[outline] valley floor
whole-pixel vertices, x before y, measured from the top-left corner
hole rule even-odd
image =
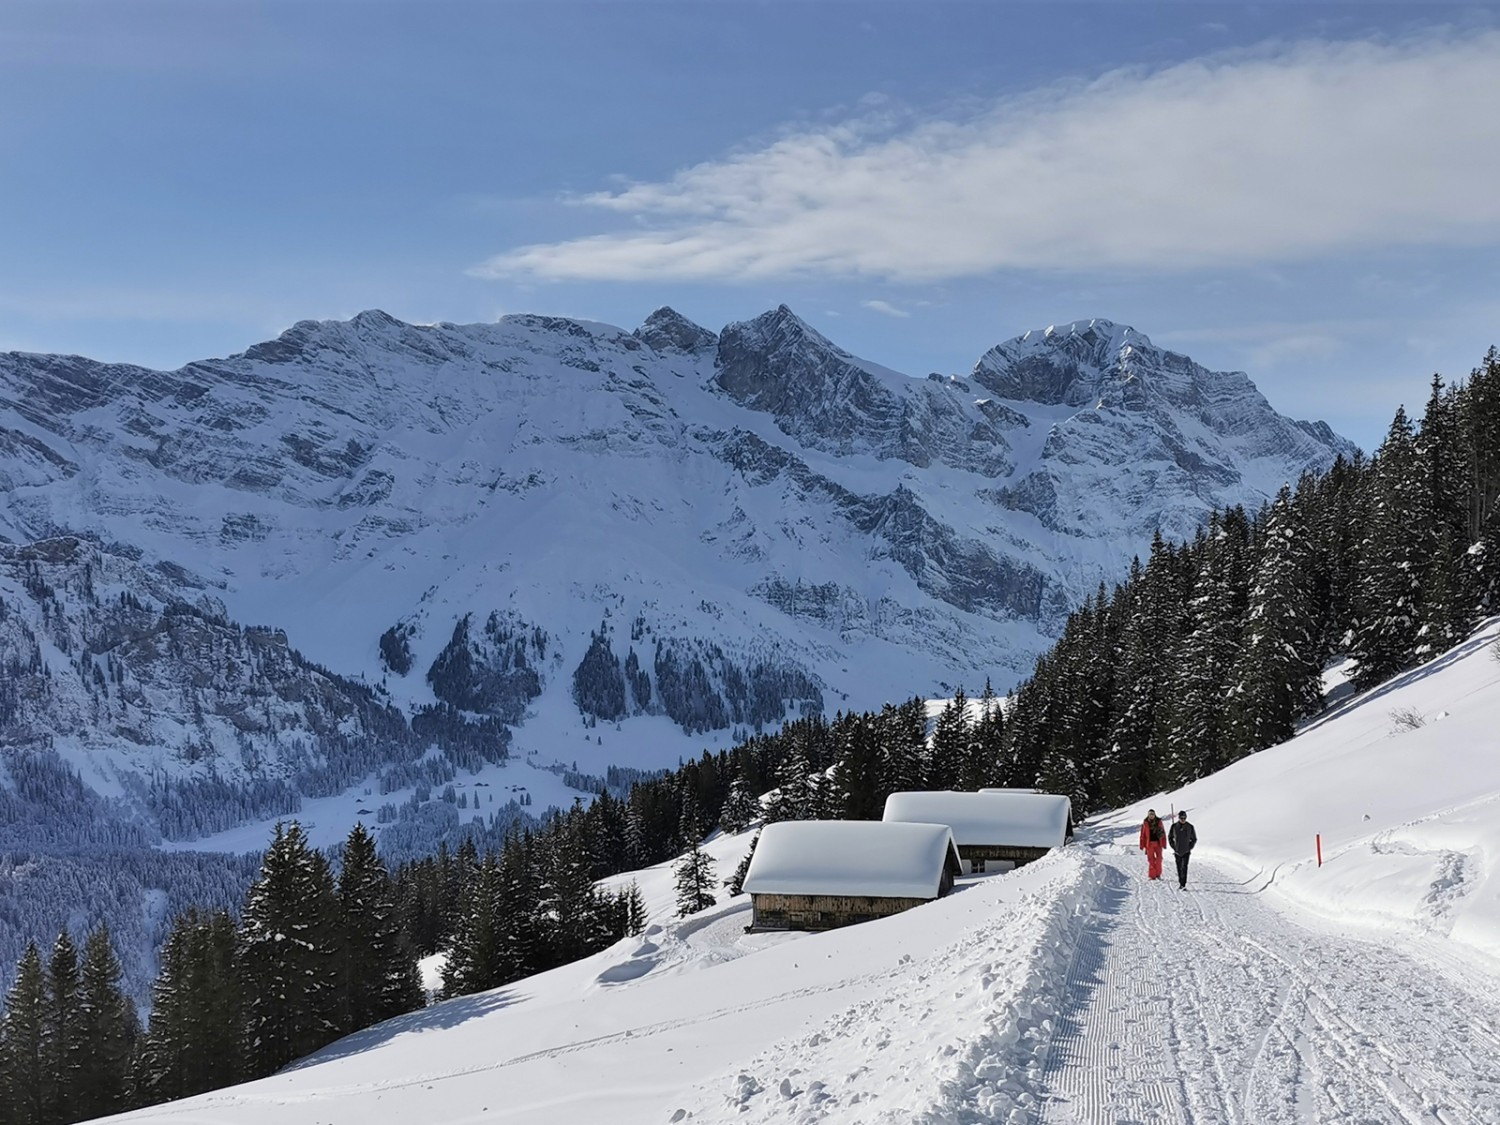
[[[1040,1121],[1065,1125],[1116,1125],[1121,1122],[1268,1125],[1299,1122],[1480,1124],[1500,1121],[1500,1004],[1492,988],[1465,976],[1464,966],[1444,963],[1445,949],[1400,948],[1326,930],[1309,930],[1268,907],[1262,896],[1266,876],[1240,881],[1208,865],[1195,864],[1186,893],[1178,890],[1169,859],[1166,879],[1147,882],[1139,855],[1100,856],[1109,868],[1069,969],[1066,1002],[1045,1070]]]

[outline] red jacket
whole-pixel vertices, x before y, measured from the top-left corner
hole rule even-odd
[[[1144,850],[1152,839],[1152,820],[1148,818],[1142,822],[1140,834],[1140,848]],[[1164,846],[1166,839],[1166,828],[1161,820],[1157,818],[1154,823],[1156,832],[1155,841],[1159,846]]]

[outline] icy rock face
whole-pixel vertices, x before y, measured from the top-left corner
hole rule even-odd
[[[674,352],[695,356],[711,351],[718,343],[717,335],[687,319],[669,307],[662,307],[653,312],[634,333],[635,337],[658,352],[667,353]]]
[[[343,322],[306,321],[240,354],[161,372],[64,356],[0,355],[0,538],[21,545],[69,535],[98,554],[91,568],[135,567],[120,587],[148,605],[215,603],[191,629],[223,638],[197,641],[172,622],[156,649],[192,642],[225,683],[197,686],[187,667],[161,672],[194,688],[174,705],[186,725],[161,726],[165,695],[123,720],[100,701],[66,705],[31,675],[33,648],[14,640],[23,676],[4,738],[40,745],[49,724],[75,740],[90,777],[137,770],[141,735],[185,756],[212,744],[223,785],[240,784],[233,760],[281,762],[287,784],[327,786],[334,775],[297,757],[358,736],[366,721],[353,703],[325,714],[248,706],[235,718],[232,699],[338,699],[318,676],[377,686],[397,719],[455,747],[498,746],[502,724],[523,744],[532,725],[599,745],[597,724],[679,731],[681,742],[652,736],[648,769],[810,709],[877,707],[886,700],[1022,678],[1070,610],[1147,548],[1153,530],[1187,536],[1215,505],[1259,503],[1284,482],[1350,448],[1322,425],[1277,416],[1244,375],[1211,373],[1128,328],[1097,320],[1030,334],[992,349],[967,377],[911,378],[846,353],[784,307],[713,333],[664,308],[636,329],[528,314],[480,325],[408,325],[375,310]],[[282,629],[301,663],[256,658],[236,621]],[[126,661],[103,642],[35,647],[49,668],[78,658]],[[392,728],[389,761],[403,760],[411,730]]]
[[[0,783],[0,806],[7,806],[0,843],[36,842],[53,837],[78,845],[195,838],[258,817],[295,811],[299,796],[333,793],[360,777],[414,761],[426,748],[413,737],[405,717],[366,687],[313,664],[290,647],[284,630],[240,625],[226,618],[222,603],[205,590],[192,591],[193,576],[162,562],[150,568],[124,555],[71,536],[0,547],[0,778],[31,780],[11,795]],[[70,791],[77,798],[50,804]]]
[[[851,356],[819,334],[784,305],[753,320],[729,325],[720,336],[715,384],[741,406],[772,415],[781,431],[807,447],[841,455],[864,453],[883,459],[897,459],[921,469],[943,463],[989,476],[1002,475],[1013,468],[1004,432],[1017,421],[1011,417],[991,417],[939,386],[910,379]]]
[[[1016,410],[1032,405],[1048,408],[1052,420],[1027,472],[988,495],[1003,507],[1033,515],[1048,529],[1070,535],[1108,533],[1136,538],[1160,528],[1167,537],[1188,537],[1201,521],[1204,507],[1247,502],[1235,497],[1268,495],[1303,472],[1324,468],[1336,453],[1352,454],[1355,448],[1321,423],[1298,422],[1276,413],[1243,372],[1211,372],[1184,355],[1156,347],[1143,332],[1097,318],[1034,331],[995,347],[977,362],[972,380]]]

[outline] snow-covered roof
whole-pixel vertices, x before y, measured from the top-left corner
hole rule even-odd
[[[893,793],[887,799],[883,816],[886,822],[944,823],[949,826],[958,845],[986,845],[1028,847],[1057,847],[1065,842],[1070,803],[1067,797],[1029,791],[998,790],[987,792],[915,791]]]
[[[743,883],[745,892],[779,894],[854,895],[911,898],[937,898],[947,861],[954,848],[952,834],[946,825],[868,821],[783,821],[764,827]]]

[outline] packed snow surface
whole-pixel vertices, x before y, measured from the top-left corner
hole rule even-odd
[[[1494,657],[1498,621],[1449,654],[1348,702],[1292,740],[1193,784],[1080,826],[1076,842],[1012,873],[960,880],[953,894],[887,919],[822,934],[745,934],[750,908],[744,895],[682,920],[673,920],[671,864],[620,877],[638,880],[654,918],[647,932],[588,959],[485,994],[449,1001],[354,1035],[274,1078],[121,1117],[166,1125],[311,1125],[330,1122],[517,1123],[920,1123],[997,1121],[1097,1125],[1131,1122],[1255,1125],[1313,1122],[1491,1125],[1500,1120],[1500,807],[1500,664]],[[1184,892],[1172,880],[1148,881],[1136,838],[1146,806],[1168,813],[1187,808],[1200,837]],[[708,842],[722,876],[749,846],[748,832]]]
[[[980,792],[920,791],[892,793],[886,800],[883,817],[886,822],[920,822],[946,824],[952,830],[956,844],[1025,847],[1060,847],[1065,840],[1070,807],[1068,797],[1014,790]]]
[[[865,821],[774,822],[764,828],[742,885],[747,893],[934,898],[939,894],[942,878],[951,854],[955,858],[953,837],[948,826],[934,823],[901,824]]]

